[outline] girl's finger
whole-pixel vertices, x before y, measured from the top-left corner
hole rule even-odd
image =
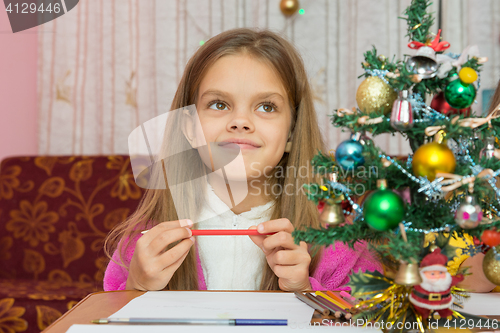
[[[299,246],[295,244],[292,235],[287,232],[281,231],[273,235],[268,236],[267,238],[263,240],[263,246],[266,251],[271,251],[276,248],[281,247],[292,250],[299,248]]]
[[[307,259],[306,255],[302,252],[301,252],[294,250],[278,250],[274,255],[274,263],[278,265],[287,265],[285,266],[295,265],[303,263],[307,261]]]
[[[140,237],[141,242],[145,247],[149,245],[159,234],[165,231],[181,227],[186,227],[191,228],[193,225],[193,221],[186,219],[182,219],[184,220],[180,220],[164,222],[158,224],[152,228],[148,230],[143,231],[143,236]]]
[[[275,265],[273,269],[274,272],[278,278],[290,279],[296,276],[297,269],[296,265],[291,265],[293,266],[287,265]]]
[[[261,223],[257,226],[257,230],[261,233],[269,233],[274,232],[285,231],[291,233],[294,231],[294,227],[291,222],[287,219],[286,218],[282,218],[280,219],[272,220]]]
[[[175,262],[171,265],[167,267],[160,272],[159,271],[159,275],[163,281],[169,281],[175,272],[180,266],[183,262],[189,253],[189,249]],[[168,284],[168,282],[164,285],[162,289],[166,287]]]
[[[160,233],[158,233],[156,237],[152,240],[146,250],[147,255],[156,256],[163,253],[169,244],[173,243],[180,240],[191,237],[192,236],[192,232],[189,228],[185,227],[180,227],[172,229],[165,230]]]
[[[183,259],[188,253],[191,247],[194,243],[194,237],[190,237],[192,238],[185,239],[178,244],[167,251],[160,256],[159,261],[160,266],[163,267],[163,271],[168,269],[175,268],[174,271],[177,269],[176,264],[181,264]]]
[[[261,236],[249,236],[250,238],[265,254],[266,255],[268,254],[264,248],[263,243],[263,241],[269,236],[263,235]],[[251,229],[257,229],[257,226],[253,226],[249,227],[249,231]]]
[[[278,250],[274,255],[274,263],[277,265],[283,265],[287,266],[292,265],[296,265],[300,263],[300,255],[295,252],[297,251],[291,250]]]

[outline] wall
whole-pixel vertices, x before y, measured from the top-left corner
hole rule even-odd
[[[38,150],[37,103],[37,76],[38,36],[37,27],[13,35],[4,6],[3,1],[0,5],[0,160],[7,156],[36,154]]]
[[[58,19],[39,26],[40,41],[39,54],[39,152],[43,154],[99,154],[128,153],[128,135],[140,124],[170,110],[171,103],[186,63],[203,42],[223,31],[238,27],[267,28],[279,33],[292,42],[302,55],[311,83],[321,130],[330,148],[334,148],[350,134],[333,127],[330,122],[330,116],[334,109],[356,107],[355,93],[363,79],[357,77],[364,72],[360,64],[364,61],[363,53],[376,45],[379,54],[400,59],[414,52],[407,47],[407,22],[398,18],[412,0],[299,0],[304,14],[286,18],[279,9],[279,0],[130,0],[80,1],[74,9]],[[500,0],[443,0],[443,38],[451,43],[450,52],[459,53],[469,44],[478,44],[481,56],[490,57],[481,74],[481,89],[472,110],[480,115],[481,95],[485,89],[496,87],[500,73],[500,46],[498,42],[500,23]],[[392,156],[410,153],[409,146],[401,136],[380,135],[376,139],[376,144]],[[429,11],[438,12],[437,0]]]

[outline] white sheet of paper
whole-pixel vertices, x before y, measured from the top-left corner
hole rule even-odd
[[[475,315],[500,315],[500,293],[470,293],[470,297],[463,302],[464,309],[454,308],[458,311],[467,313]]]
[[[137,317],[180,318],[250,318],[273,319],[289,319],[289,326],[260,326],[257,331],[264,333],[282,332],[300,329],[329,330],[333,329],[353,333],[381,332],[377,329],[350,326],[334,327],[322,325],[313,327],[308,326],[314,310],[300,301],[292,293],[258,293],[220,292],[199,292],[164,291],[160,292],[148,292],[130,302],[109,318]],[[130,333],[134,332],[155,333],[165,332],[167,326],[157,325],[72,325],[67,333],[82,333],[86,332],[101,333]],[[464,309],[457,310],[476,315],[500,315],[500,293],[470,293],[471,297],[464,302]],[[168,325],[168,331],[189,333],[202,332],[210,333],[243,332],[255,332],[256,328],[249,326],[224,326]]]
[[[216,326],[180,325],[165,326],[157,325],[72,325],[67,333],[133,333],[139,332],[144,333],[161,333],[170,332],[193,333],[228,333],[233,332],[252,333],[257,332],[261,333],[288,332],[297,332],[297,329],[310,331],[323,331],[328,330],[328,332],[338,332],[361,333],[379,333],[383,331],[371,328],[355,327],[350,326],[336,327],[325,326],[305,327],[279,326],[259,326],[258,328],[250,326]]]
[[[159,291],[157,292],[148,292],[134,299],[117,312],[108,318],[200,318],[204,319],[209,318],[217,319],[221,318],[228,319],[287,319],[289,324],[310,323],[314,310],[302,302],[292,293],[233,292],[209,292],[187,291]]]

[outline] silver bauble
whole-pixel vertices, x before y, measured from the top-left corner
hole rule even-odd
[[[484,156],[487,159],[491,159],[495,157],[495,137],[489,137],[485,139],[485,146],[481,149],[479,157],[480,157],[481,160]]]
[[[408,59],[406,65],[406,69],[410,72],[417,74],[421,79],[428,79],[436,76],[440,65],[436,60],[435,51],[431,48],[427,46],[423,46],[417,50],[416,54]]]
[[[464,229],[472,229],[477,227],[482,219],[482,215],[483,215],[481,207],[477,204],[475,199],[472,195],[468,194],[465,198],[464,202],[460,205],[455,214],[455,221],[457,225]]]
[[[404,131],[408,130],[412,128],[414,124],[413,119],[413,113],[411,104],[408,99],[408,90],[403,90],[399,92],[399,95],[393,105],[390,121],[392,127],[399,131]]]

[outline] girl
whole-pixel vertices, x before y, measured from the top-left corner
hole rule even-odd
[[[136,212],[126,221],[116,227],[106,239],[105,250],[111,260],[105,273],[104,290],[136,289],[141,290],[282,290],[287,291],[347,289],[348,275],[359,270],[380,270],[380,266],[363,244],[357,244],[354,250],[340,242],[311,255],[305,242],[296,245],[291,234],[295,228],[320,227],[317,209],[301,191],[302,185],[314,181],[310,172],[304,174],[316,152],[324,149],[313,104],[312,95],[302,60],[292,45],[273,32],[236,29],[220,33],[201,46],[188,63],[171,106],[172,111],[195,103],[197,112],[206,141],[221,146],[228,144],[238,145],[243,156],[249,193],[243,201],[229,210],[229,204],[223,200],[225,189],[208,184],[195,190],[206,195],[205,203],[194,198],[185,201],[195,203],[196,221],[202,221],[209,210],[227,211],[212,219],[194,225],[191,220],[179,219],[170,190],[147,190]],[[276,233],[269,236],[201,236],[195,240],[191,232],[192,228],[207,229],[215,226],[223,228],[257,229],[259,233]],[[140,230],[150,229],[142,236]],[[191,141],[188,132],[185,139]]]
[[[498,84],[489,106],[488,114],[492,113],[500,104],[500,80]]]

